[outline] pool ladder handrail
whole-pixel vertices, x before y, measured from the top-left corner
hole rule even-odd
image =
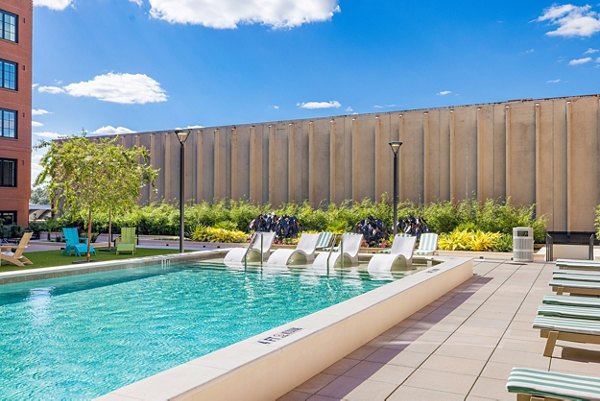
[[[244,262],[244,268],[246,271],[247,267],[247,255],[253,245],[257,235],[260,233],[257,230],[251,237],[250,242],[244,254],[243,260]],[[263,264],[263,236],[261,232],[260,237],[260,266],[264,265]]]
[[[343,248],[343,234],[338,234],[334,236],[331,248],[329,249],[329,253],[327,259],[327,275],[329,275],[330,269],[330,263],[329,263],[331,255],[335,248],[335,244],[337,243],[338,238],[340,239],[339,244],[339,250],[341,254],[341,260],[342,268],[344,267]]]

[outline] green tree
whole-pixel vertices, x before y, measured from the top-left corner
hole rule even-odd
[[[149,183],[153,186],[157,171],[148,164],[149,156],[147,149],[143,147],[133,147],[128,149],[117,143],[117,138],[100,138],[93,140],[84,135],[61,140],[41,143],[40,147],[48,149],[41,161],[42,173],[36,178],[36,185],[46,184],[49,198],[53,200],[53,205],[62,207],[62,212],[68,214],[83,214],[87,230],[88,245],[86,259],[90,261],[90,250],[93,216],[99,211],[104,210],[113,213],[123,213],[132,208],[139,197],[141,188]]]
[[[49,204],[50,202],[48,195],[47,190],[45,186],[38,185],[33,188],[31,193],[30,202],[34,204],[43,205]]]

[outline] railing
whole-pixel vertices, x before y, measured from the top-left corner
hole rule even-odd
[[[329,275],[330,271],[330,258],[335,248],[335,244],[337,243],[337,239],[340,238],[340,240],[339,245],[342,258],[342,268],[343,266],[343,235],[339,234],[334,236],[331,248],[330,247],[329,253],[327,259],[326,268],[327,266],[327,275]]]

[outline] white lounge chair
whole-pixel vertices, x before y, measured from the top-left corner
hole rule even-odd
[[[303,265],[311,263],[314,259],[316,250],[320,236],[320,234],[310,234],[306,233],[301,236],[296,248],[297,249],[278,249],[270,256],[267,262],[268,265],[280,266],[293,265]]]
[[[403,234],[399,234],[394,237],[394,239],[391,250],[389,254],[377,254],[373,255],[368,265],[368,269],[369,273],[397,270],[404,270],[411,267],[412,263],[412,258],[416,241],[416,237],[412,236],[407,237]]]
[[[275,237],[275,232],[256,232],[252,239],[249,248],[239,248],[231,249],[224,258],[224,264],[238,264],[246,262],[249,263],[261,261],[261,244],[262,246],[262,262],[268,260],[271,246]]]
[[[540,329],[540,336],[547,339],[543,355],[548,357],[552,357],[554,348],[557,340],[584,343],[600,344],[600,322],[595,320],[538,315],[534,320],[533,328]]]
[[[418,249],[414,253],[420,256],[433,256],[437,250],[438,234],[434,233],[423,233],[420,237]]]
[[[342,234],[342,239],[338,249],[330,252],[323,252],[318,254],[312,266],[319,269],[325,269],[328,267],[338,267],[343,266],[348,267],[358,265],[358,255],[363,238],[363,234],[350,233]]]
[[[513,368],[509,376],[506,387],[509,392],[517,394],[517,401],[544,400],[596,400],[600,399],[600,380],[599,378],[553,372],[549,372],[535,369],[519,368]]]

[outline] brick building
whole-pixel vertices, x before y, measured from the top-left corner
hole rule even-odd
[[[28,226],[28,206],[31,189],[31,142],[32,74],[32,0],[0,0],[0,219],[6,224],[17,223],[23,226]]]

